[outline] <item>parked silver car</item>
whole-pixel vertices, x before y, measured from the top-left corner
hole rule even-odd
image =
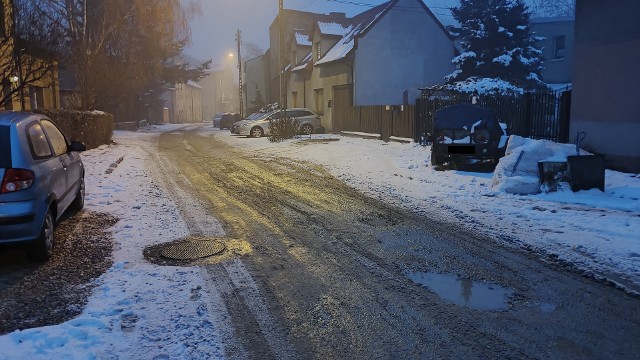
[[[273,113],[275,111],[269,111],[267,112],[257,112],[249,115],[249,116],[242,120],[235,122],[232,126],[230,130],[232,134],[238,135],[239,133],[239,128],[246,123],[258,120],[264,119]]]
[[[30,258],[37,261],[47,261],[52,254],[54,243],[54,229],[58,221],[67,209],[81,210],[84,205],[85,188],[84,183],[84,169],[80,156],[77,152],[87,150],[82,143],[69,141],[54,123],[44,115],[22,112],[1,111],[0,119],[0,245],[24,245]]]
[[[305,134],[311,134],[322,129],[321,120],[320,116],[311,110],[304,108],[292,108],[284,110],[277,110],[260,119],[242,124],[238,129],[238,134],[251,137],[260,137],[270,134],[269,125],[272,121],[277,121],[280,119],[287,117],[294,119],[298,129],[298,133]]]

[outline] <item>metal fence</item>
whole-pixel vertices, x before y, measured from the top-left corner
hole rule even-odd
[[[499,122],[507,124],[507,133],[535,139],[545,139],[557,142],[569,142],[569,124],[571,97],[571,90],[561,92],[541,91],[509,96],[505,95],[484,95],[476,98],[476,103],[491,110],[492,115],[497,118]],[[472,97],[467,94],[424,90],[421,98],[416,100],[415,115],[416,122],[414,138],[418,140],[422,135],[431,133],[433,126],[433,116],[437,110],[450,106],[465,103],[472,103]]]

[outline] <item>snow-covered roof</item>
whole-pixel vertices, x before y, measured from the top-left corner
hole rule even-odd
[[[201,86],[190,80],[188,81],[187,81],[186,85],[199,89],[204,89]]]
[[[354,23],[348,27],[344,35],[320,60],[316,62],[316,65],[320,65],[344,59],[355,46],[355,39],[358,35],[372,24],[377,18],[383,14],[391,2],[386,2],[354,18]]]
[[[333,22],[328,22],[318,21],[317,25],[319,30],[321,34],[326,35],[330,35],[343,36],[347,33],[347,28],[341,24]]]
[[[312,54],[310,51],[301,62],[290,71],[294,72],[304,70],[312,60]]]
[[[312,46],[312,43],[310,39],[309,35],[302,32],[296,31],[295,34],[296,45],[307,46]]]

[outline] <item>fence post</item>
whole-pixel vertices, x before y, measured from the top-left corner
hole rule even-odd
[[[560,99],[559,120],[559,142],[564,143],[568,143],[570,135],[570,119],[571,97],[571,90],[568,90],[561,93]]]
[[[524,137],[529,138],[531,137],[532,117],[533,119],[532,108],[532,101],[531,97],[532,97],[531,93],[525,93],[524,95],[525,107],[525,126],[526,128],[524,132]]]

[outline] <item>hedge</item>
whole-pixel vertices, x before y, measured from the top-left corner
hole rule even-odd
[[[76,140],[82,142],[89,150],[112,142],[113,124],[114,122],[113,115],[99,111],[51,110],[47,109],[40,109],[35,112],[41,113],[49,117],[65,134],[69,140]]]

